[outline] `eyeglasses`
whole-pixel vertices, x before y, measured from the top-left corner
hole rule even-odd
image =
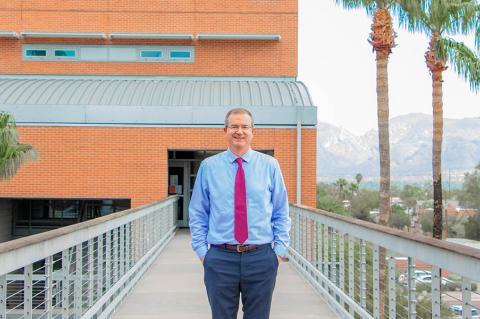
[[[243,129],[241,130],[246,131],[252,129],[252,127],[248,125],[231,125],[227,126],[227,128],[233,131],[238,131],[239,129]]]

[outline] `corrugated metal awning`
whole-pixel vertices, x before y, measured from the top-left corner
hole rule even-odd
[[[277,34],[231,34],[222,33],[218,34],[198,34],[196,39],[203,40],[253,40],[274,41],[280,41],[281,36]]]
[[[18,39],[19,37],[19,36],[16,32],[12,31],[0,31],[0,38],[7,38]]]
[[[281,124],[290,125],[295,123],[295,117],[290,114],[299,108],[309,113],[308,117],[315,113],[312,124],[316,122],[316,110],[303,83],[298,81],[282,79],[242,78],[194,78],[102,77],[77,77],[3,76],[0,80],[0,108],[19,114],[18,122],[70,122],[74,121],[97,123],[138,123],[189,124],[215,124],[217,115],[193,115],[202,112],[210,113],[213,109],[219,112],[238,106],[247,107],[262,113],[265,118],[264,123],[270,125]],[[169,111],[163,114],[159,111]],[[121,112],[126,112],[122,117]]]
[[[96,39],[105,39],[106,37],[104,33],[98,32],[34,32],[26,31],[21,33],[22,38],[75,38]]]
[[[161,39],[184,40],[193,40],[194,38],[193,34],[179,33],[133,33],[129,32],[121,33],[114,32],[116,33],[110,33],[109,36],[112,39]]]

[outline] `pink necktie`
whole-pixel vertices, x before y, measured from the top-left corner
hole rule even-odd
[[[246,195],[245,176],[244,171],[242,165],[242,158],[238,158],[236,159],[238,166],[238,168],[235,179],[234,207],[234,236],[237,241],[242,244],[247,240],[248,236],[247,210],[246,201]]]

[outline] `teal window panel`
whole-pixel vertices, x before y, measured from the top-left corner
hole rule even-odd
[[[29,57],[46,57],[47,55],[47,50],[33,49],[28,49],[30,50],[26,50],[26,56]]]
[[[161,58],[163,56],[163,52],[161,51],[148,50],[144,51],[141,51],[141,57],[144,58]]]
[[[55,57],[76,57],[76,50],[64,49],[58,49],[57,51],[56,49],[54,53]]]
[[[191,52],[187,51],[171,51],[170,54],[170,58],[175,59],[187,59],[191,58]]]

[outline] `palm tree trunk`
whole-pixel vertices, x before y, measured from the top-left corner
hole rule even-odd
[[[433,192],[434,204],[433,238],[442,239],[442,217],[443,213],[442,204],[442,189],[441,166],[442,143],[443,139],[443,112],[442,71],[432,72],[433,88],[433,130],[432,153]]]
[[[389,111],[388,76],[388,59],[394,44],[395,34],[392,27],[392,20],[388,8],[384,7],[380,7],[375,10],[370,41],[376,53],[376,57],[377,77],[376,81],[377,101],[378,132],[379,136],[380,179],[380,184],[379,223],[382,225],[388,225],[391,213],[390,202],[390,158],[389,135]],[[380,301],[379,317],[383,319],[385,316],[386,284],[386,266],[385,261],[386,253],[384,248],[380,246],[379,253],[379,265],[380,289],[379,293]]]
[[[443,81],[442,77],[443,73],[446,69],[445,62],[435,57],[434,50],[436,40],[441,36],[438,33],[434,33],[431,37],[429,48],[425,55],[427,65],[430,70],[432,75],[433,96],[433,129],[432,152],[432,166],[433,188],[434,209],[433,224],[433,238],[442,239],[442,216],[443,212],[442,203],[442,191],[441,168],[442,143],[443,139],[443,90],[442,86]]]

